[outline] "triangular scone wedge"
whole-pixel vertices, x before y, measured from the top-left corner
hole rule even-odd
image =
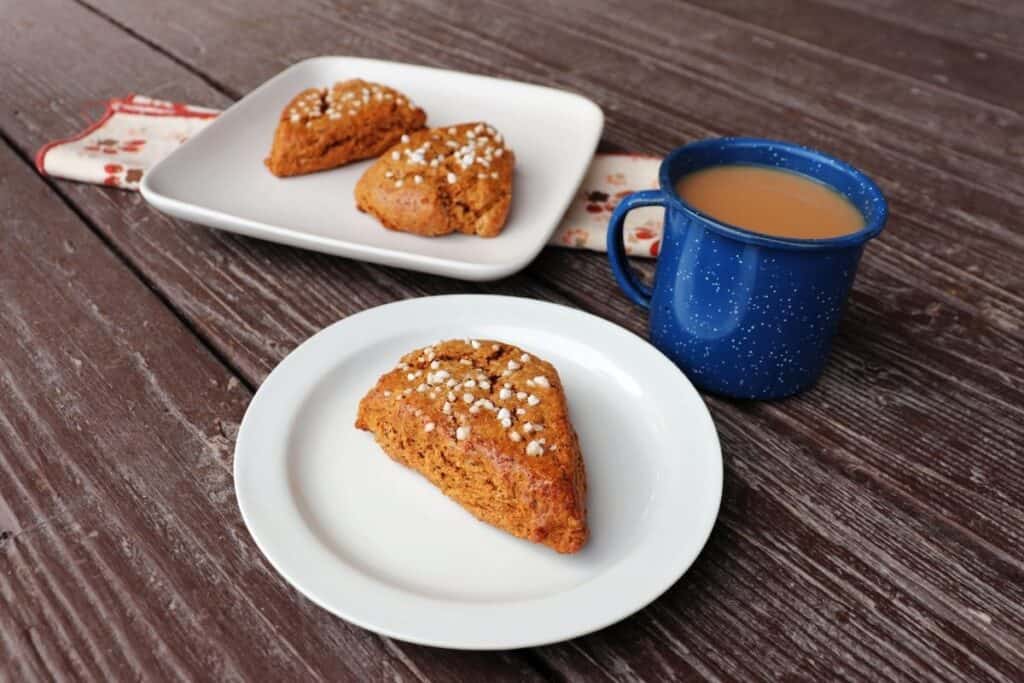
[[[579,552],[587,540],[585,470],[576,434],[571,424],[560,378],[553,366],[510,344],[487,340],[451,340],[416,350],[404,356],[394,369],[383,375],[361,401],[355,426],[371,432],[389,457],[420,472],[443,492],[481,520],[521,538],[546,545],[561,553]]]
[[[385,228],[430,237],[446,235],[456,232],[488,238],[498,236],[506,224],[511,204],[515,156],[498,130],[483,122],[471,122],[444,127],[421,130],[404,137],[367,169],[356,185],[355,194],[357,208],[376,217]]]
[[[275,134],[270,155],[265,162],[269,170],[277,176],[292,176],[330,169],[355,161],[378,156],[399,141],[402,135],[424,128],[427,115],[403,94],[387,86],[356,79],[336,83],[332,88],[312,88],[299,93],[282,111]]]

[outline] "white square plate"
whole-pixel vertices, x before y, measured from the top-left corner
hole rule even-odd
[[[603,115],[597,104],[579,95],[535,85],[401,63],[346,57],[320,57],[297,63],[247,95],[146,174],[141,185],[142,196],[156,208],[175,217],[250,236],[352,258],[470,280],[488,280],[507,276],[526,266],[546,244],[571,201],[592,158],[603,127]],[[356,77],[383,83],[402,91],[427,112],[429,127],[476,120],[489,122],[501,132],[517,156],[512,205],[507,225],[499,238],[487,239],[463,235],[427,238],[385,230],[375,219],[356,210],[353,194],[355,184],[372,160],[329,171],[280,180],[263,166],[281,110],[298,91]]]

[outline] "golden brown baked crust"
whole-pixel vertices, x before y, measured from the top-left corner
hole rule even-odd
[[[377,442],[391,458],[416,470],[479,519],[527,540],[544,544],[562,553],[577,553],[587,541],[585,472],[577,437],[570,422],[560,377],[554,367],[514,346],[490,340],[450,340],[406,354],[395,368],[382,376],[360,403],[355,427],[372,432]]]
[[[298,175],[334,168],[350,162],[377,156],[397,142],[403,134],[421,129],[426,123],[426,114],[401,93],[387,86],[356,79],[336,83],[332,88],[312,88],[299,93],[282,111],[270,154],[265,163],[271,172],[280,177]]]
[[[356,207],[375,216],[386,228],[427,236],[438,236],[458,232],[486,237],[498,236],[505,224],[511,202],[514,155],[501,136],[493,127],[480,121],[424,130],[404,136],[399,143],[386,152],[365,172],[355,188]]]

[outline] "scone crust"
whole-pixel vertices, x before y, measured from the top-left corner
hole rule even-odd
[[[384,374],[361,401],[355,426],[371,432],[383,450],[393,459],[416,470],[478,518],[522,538],[548,546],[561,553],[577,553],[587,541],[585,471],[577,437],[570,422],[560,378],[553,366],[513,345],[491,340],[450,340],[406,354],[394,369]]]
[[[484,237],[498,236],[505,225],[511,203],[515,155],[497,130],[482,121],[423,130],[410,134],[384,153],[363,175],[354,190],[357,207],[377,218],[385,228],[426,236],[439,236],[457,232]]]
[[[330,169],[355,161],[377,156],[397,142],[404,134],[422,129],[426,122],[426,114],[403,94],[387,86],[358,79],[337,82],[332,88],[311,88],[299,93],[282,111],[275,134],[270,155],[264,162],[273,174],[282,177],[298,175]]]

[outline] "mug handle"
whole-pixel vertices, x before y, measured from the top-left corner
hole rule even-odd
[[[628,262],[622,233],[626,216],[632,209],[648,206],[665,206],[664,196],[660,189],[640,191],[627,196],[616,207],[609,222],[606,241],[609,261],[614,275],[620,287],[632,301],[646,308],[650,308],[652,289],[637,278]]]

